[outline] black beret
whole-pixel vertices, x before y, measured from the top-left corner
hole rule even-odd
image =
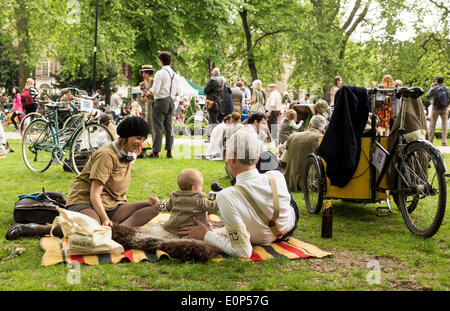
[[[138,136],[147,137],[150,131],[150,128],[147,122],[142,118],[134,116],[127,118],[120,123],[117,128],[117,134],[122,138],[127,138],[133,136]]]

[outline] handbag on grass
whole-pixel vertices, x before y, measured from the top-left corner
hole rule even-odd
[[[54,229],[58,224],[61,227],[64,238],[68,238],[68,245],[62,250],[68,255],[83,255],[109,253],[124,253],[124,247],[112,239],[112,234],[111,227],[107,226],[102,226],[94,219],[84,214],[63,209],[57,207],[59,214],[54,220],[51,231],[51,236]]]

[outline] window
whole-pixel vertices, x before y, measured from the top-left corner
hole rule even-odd
[[[42,63],[41,76],[45,77],[49,77],[49,70],[50,64],[48,60],[44,60]]]

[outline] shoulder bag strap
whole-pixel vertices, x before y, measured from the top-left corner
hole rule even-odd
[[[240,192],[253,208],[257,214],[264,223],[269,226],[269,227],[273,233],[278,239],[284,235],[277,229],[275,221],[279,215],[279,200],[275,182],[273,177],[267,175],[269,179],[271,185],[273,196],[273,205],[274,211],[273,216],[270,221],[255,201],[250,195],[242,186],[237,185],[233,186]]]

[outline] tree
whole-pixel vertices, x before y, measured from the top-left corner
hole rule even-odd
[[[367,23],[366,17],[373,0],[355,0],[350,10],[348,9],[349,1],[331,0],[311,0],[308,4],[305,0],[304,12],[306,13],[302,15],[302,22],[297,32],[292,34],[292,45],[290,50],[292,55],[294,55],[295,65],[294,71],[290,81],[310,89],[314,86],[320,86],[320,89],[315,90],[325,98],[329,100],[329,92],[333,78],[338,74],[343,75],[345,68],[342,66],[349,41],[351,36],[358,27],[363,23]]]
[[[19,73],[19,67],[17,63],[16,64],[17,48],[13,44],[11,37],[6,35],[0,34],[0,88],[5,88],[6,92],[9,93],[13,87],[18,85]]]
[[[296,16],[301,10],[301,6],[297,5],[296,2],[287,0],[275,1],[247,0],[238,3],[237,12],[241,20],[236,25],[242,27],[243,33],[240,37],[244,39],[242,43],[237,42],[236,47],[235,56],[243,55],[243,59],[246,61],[252,80],[259,79],[257,64],[259,63],[265,73],[269,73],[265,78],[269,81],[273,82],[283,71],[284,51],[286,41],[280,40],[283,34],[295,31]],[[270,66],[270,64],[275,64],[275,66]]]

